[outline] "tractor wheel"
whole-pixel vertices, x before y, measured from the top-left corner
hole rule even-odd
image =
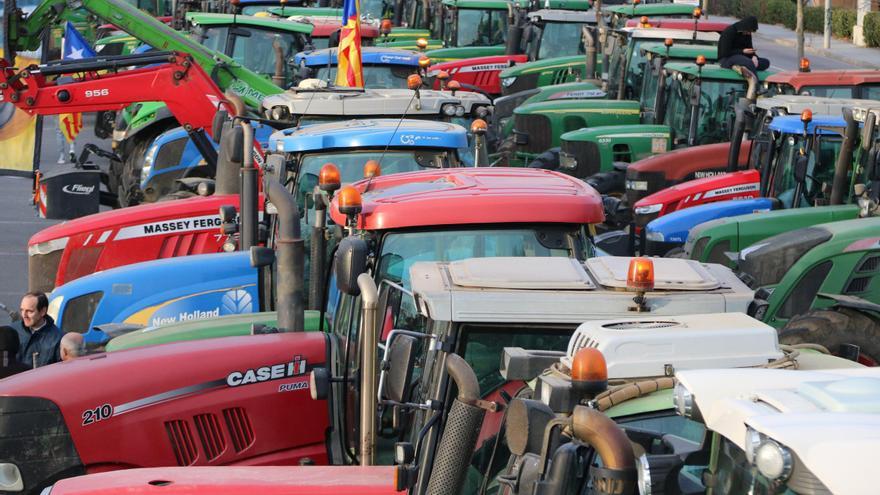
[[[560,148],[552,148],[537,156],[533,161],[528,164],[528,168],[534,168],[552,170],[558,170],[560,165]]]
[[[130,151],[123,157],[123,163],[118,167],[119,175],[117,179],[118,188],[117,193],[119,203],[121,207],[133,206],[139,203],[139,193],[141,173],[144,161],[144,156],[149,146],[153,139],[143,136],[138,136],[137,141],[130,147]]]
[[[842,345],[849,344],[858,346],[860,351],[858,361],[862,364],[873,366],[880,364],[880,320],[872,315],[848,308],[813,310],[793,318],[779,331],[779,339],[782,344],[814,343],[823,345],[837,355]]]
[[[622,198],[625,191],[625,172],[615,170],[613,171],[596,173],[586,179],[587,183],[602,195],[607,195]]]

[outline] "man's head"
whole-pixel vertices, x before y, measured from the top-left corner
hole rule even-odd
[[[29,292],[22,297],[20,310],[22,321],[27,328],[32,328],[41,326],[46,316],[48,305],[48,300],[46,295],[41,292]]]
[[[20,344],[17,332],[14,328],[7,326],[2,326],[0,329],[0,368],[7,367],[16,359],[16,355]]]
[[[744,18],[736,23],[736,28],[738,32],[751,34],[758,30],[758,20],[756,16],[749,16]]]
[[[85,354],[85,348],[82,334],[74,332],[67,332],[62,338],[60,342],[60,356],[62,361],[66,361],[81,356]]]

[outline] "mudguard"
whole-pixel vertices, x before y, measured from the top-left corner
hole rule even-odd
[[[722,218],[761,212],[766,212],[773,209],[774,200],[769,198],[757,198],[740,200],[711,203],[674,212],[654,220],[646,225],[646,237],[649,241],[684,244],[691,229],[705,222]]]
[[[103,343],[108,339],[104,333],[93,327],[107,323],[125,323],[139,325],[159,325],[189,320],[212,318],[228,314],[250,313],[259,311],[259,300],[257,270],[251,266],[249,252],[236,252],[174,258],[130,265],[89,275],[57,288],[51,295],[50,309],[60,328],[66,331],[84,332],[88,343]]]

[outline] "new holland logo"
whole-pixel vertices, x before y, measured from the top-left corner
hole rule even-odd
[[[229,374],[226,379],[226,382],[229,387],[235,387],[244,385],[288,378],[306,374],[307,361],[298,354],[289,362],[249,369],[242,371],[236,371]]]
[[[95,187],[96,186],[87,186],[80,184],[68,184],[61,189],[66,193],[71,194],[82,195],[86,195],[91,194]]]

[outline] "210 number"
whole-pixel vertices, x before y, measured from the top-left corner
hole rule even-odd
[[[109,419],[113,413],[113,407],[109,404],[105,404],[92,409],[85,410],[82,414],[82,426],[86,426],[103,420]]]

